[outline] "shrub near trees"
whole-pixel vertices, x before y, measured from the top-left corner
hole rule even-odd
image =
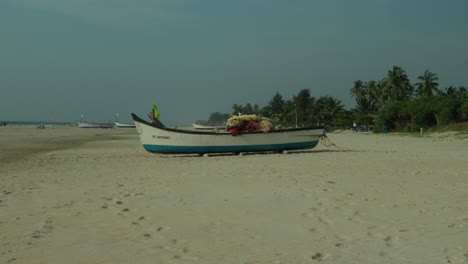
[[[226,121],[231,115],[246,114],[254,114],[269,118],[279,127],[299,127],[317,125],[324,125],[330,128],[350,128],[354,122],[360,125],[369,125],[374,126],[374,132],[382,131],[383,126],[395,131],[419,131],[419,129],[445,125],[460,121],[468,121],[468,93],[466,88],[462,86],[458,87],[450,86],[443,90],[439,89],[438,75],[427,70],[418,77],[418,81],[413,85],[410,81],[406,72],[402,67],[394,66],[387,73],[385,77],[378,81],[373,80],[366,82],[360,80],[354,81],[353,86],[349,91],[356,101],[356,106],[350,110],[346,110],[339,99],[329,96],[316,97],[312,96],[309,89],[302,89],[290,99],[285,99],[277,92],[265,107],[250,104],[242,105],[234,104],[231,114],[212,113],[210,117],[211,123],[218,123]]]

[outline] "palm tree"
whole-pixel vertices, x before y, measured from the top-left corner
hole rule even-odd
[[[439,90],[438,89],[438,94],[445,96],[450,96],[456,94],[457,88],[453,86],[448,86],[450,87],[445,88],[445,91]]]
[[[327,125],[331,124],[332,121],[334,116],[339,112],[344,110],[344,107],[340,100],[336,98],[329,96],[325,96],[318,98],[316,102],[315,103],[316,114],[318,118],[318,123],[323,123]]]
[[[377,110],[377,101],[379,90],[379,84],[375,81],[369,81],[367,84],[366,95],[365,93],[366,100],[367,106],[366,104],[366,109],[367,113],[373,112]]]
[[[416,83],[417,93],[420,97],[428,97],[433,95],[433,91],[437,92],[438,90],[438,82],[437,82],[439,79],[436,74],[431,72],[428,70],[426,70],[423,75],[419,76],[418,79],[421,82]]]
[[[294,108],[295,113],[298,122],[302,127],[309,119],[308,113],[309,111],[308,110],[311,104],[315,99],[316,98],[311,97],[309,89],[302,89],[298,94],[297,96],[293,96],[293,101],[295,109]]]
[[[281,124],[288,127],[292,126],[292,124],[295,124],[295,108],[296,110],[295,104],[293,100],[285,100],[283,108],[283,112],[279,115],[279,117]]]
[[[357,80],[355,81],[354,82],[354,86],[351,90],[351,95],[357,99],[363,95],[363,82],[361,80]]]
[[[272,98],[268,104],[269,114],[271,117],[275,117],[282,113],[285,103],[283,97],[277,92]]]
[[[271,99],[267,106],[263,107],[260,112],[263,116],[271,118],[276,121],[280,121],[280,117],[283,112],[284,104],[284,100],[282,96],[277,92]]]
[[[350,91],[352,96],[355,98],[357,106],[358,109],[362,109],[366,107],[364,105],[366,104],[365,99],[365,91],[366,87],[364,83],[360,80],[356,80],[355,82],[354,80],[354,85],[352,89]]]
[[[232,115],[238,115],[242,114],[243,110],[243,109],[242,105],[240,105],[234,104],[232,107],[233,113],[232,111]]]
[[[388,100],[396,100],[398,101],[410,99],[412,95],[413,91],[413,87],[410,82],[406,73],[401,67],[397,66],[393,66],[392,70],[388,70],[387,76],[384,80],[384,88],[388,93]]]
[[[368,113],[376,110],[378,91],[379,93],[379,87],[377,82],[371,81],[367,83],[363,83],[363,82],[359,80],[354,82],[354,86],[351,90],[351,95],[356,98],[357,110],[360,112]]]
[[[450,86],[444,89],[446,91],[438,90],[438,94],[444,96],[448,96],[463,97],[468,96],[468,89],[463,86],[459,86],[458,88],[453,86]]]
[[[459,92],[466,95],[468,93],[468,89],[467,88],[463,86],[459,86],[458,89]]]
[[[381,79],[383,80],[378,81],[376,87],[375,96],[376,94],[376,107],[377,109],[381,109],[385,104],[388,98],[388,91],[385,87],[385,79]]]

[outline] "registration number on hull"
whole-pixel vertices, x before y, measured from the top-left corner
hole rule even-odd
[[[152,135],[152,138],[163,139],[170,139],[170,137],[168,136],[162,136]]]

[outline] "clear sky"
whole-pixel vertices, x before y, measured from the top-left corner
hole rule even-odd
[[[257,104],[264,107],[277,91],[287,100],[306,87],[314,97],[329,95],[339,98],[348,109],[355,105],[350,90],[355,80],[380,80],[393,65],[399,65],[407,71],[412,82],[427,69],[439,75],[441,87],[468,85],[468,0],[201,0],[0,0],[0,120],[43,121],[76,121],[82,113],[88,121],[112,121],[118,112],[120,121],[131,121],[130,112],[146,117],[154,102],[159,107],[162,121],[169,125],[186,125],[200,119],[207,119],[212,112],[231,113],[233,104]]]

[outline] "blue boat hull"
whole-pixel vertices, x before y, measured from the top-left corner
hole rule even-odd
[[[276,144],[260,145],[251,145],[229,146],[181,146],[159,145],[153,145],[147,144],[143,145],[146,150],[150,152],[168,154],[193,154],[216,153],[226,153],[233,152],[231,153],[246,152],[258,152],[277,151],[292,150],[307,149],[315,147],[319,141],[317,140],[315,141],[304,142],[298,143]]]

